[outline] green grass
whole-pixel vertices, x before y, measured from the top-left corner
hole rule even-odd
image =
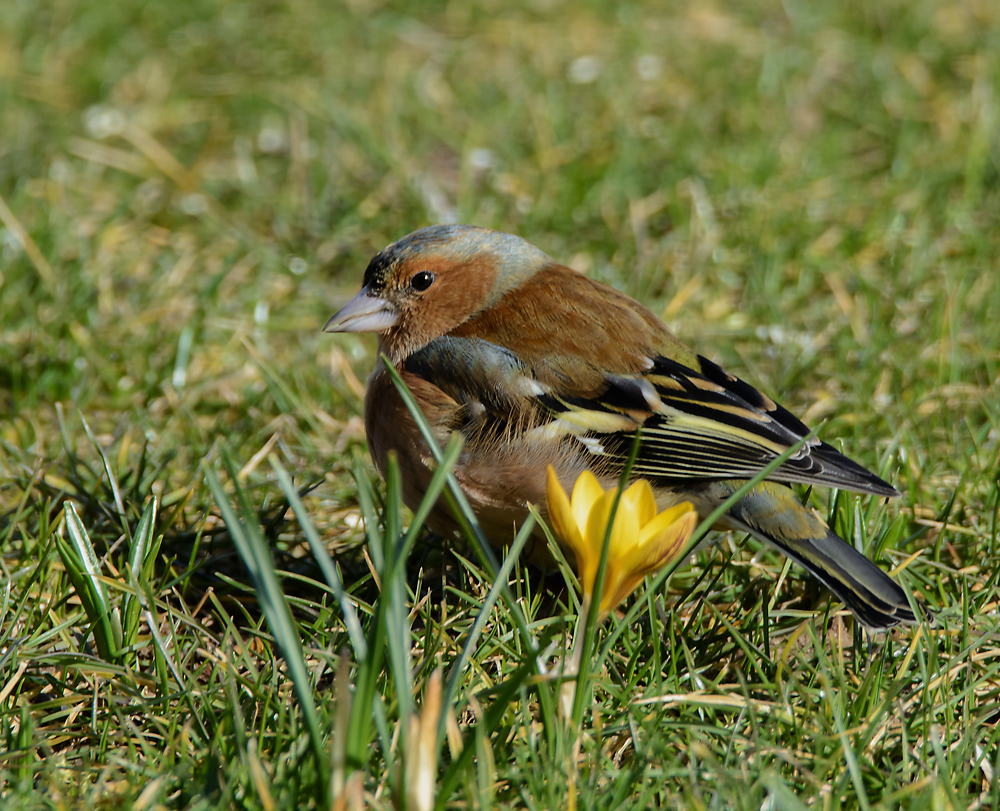
[[[430,768],[440,808],[990,808],[1000,804],[997,542],[1000,501],[1000,5],[980,0],[935,2],[505,3],[107,2],[11,0],[0,11],[0,791],[4,808],[328,808],[335,793],[350,807],[402,808],[414,774]],[[543,576],[512,561],[496,586],[494,561],[414,531],[395,488],[376,481],[364,447],[362,383],[375,361],[373,339],[320,333],[327,317],[358,288],[366,261],[392,239],[444,218],[505,229],[647,303],[690,345],[769,392],[904,492],[890,504],[816,491],[809,497],[824,516],[940,610],[938,627],[895,631],[870,647],[797,567],[739,537],[719,536],[657,590],[637,593],[632,622],[613,617],[597,634],[590,706],[578,730],[559,717],[557,683],[543,677],[570,647],[580,605],[557,571]]]

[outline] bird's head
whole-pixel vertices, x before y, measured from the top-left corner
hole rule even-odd
[[[330,319],[324,328],[325,332],[372,332],[381,334],[383,349],[395,364],[431,341],[448,333],[516,288],[552,261],[547,255],[519,237],[479,227],[466,225],[439,225],[420,229],[386,247],[370,261],[365,274],[362,290]]]

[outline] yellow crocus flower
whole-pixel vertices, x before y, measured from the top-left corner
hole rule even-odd
[[[658,513],[651,485],[645,480],[638,480],[625,490],[621,497],[611,531],[605,577],[599,607],[602,614],[610,612],[634,590],[646,575],[660,569],[676,557],[692,534],[697,523],[697,514],[689,501]],[[591,600],[609,518],[617,492],[615,487],[605,492],[592,472],[586,470],[578,477],[570,499],[561,485],[553,468],[549,465],[547,473],[547,508],[554,531],[573,549],[584,596]]]

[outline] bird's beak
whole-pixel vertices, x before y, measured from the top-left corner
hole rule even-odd
[[[363,288],[360,292],[334,315],[325,325],[323,332],[367,332],[382,333],[394,326],[398,319],[398,312],[386,299],[370,294],[367,288]]]

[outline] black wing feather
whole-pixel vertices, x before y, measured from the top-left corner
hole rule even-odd
[[[457,402],[469,405],[468,418],[481,427],[512,432],[555,429],[555,433],[596,440],[584,444],[590,452],[602,454],[602,466],[609,474],[628,457],[636,430],[641,427],[644,435],[634,471],[663,485],[694,479],[704,481],[749,478],[809,433],[808,427],[761,392],[700,355],[697,370],[664,356],[655,358],[647,372],[637,375],[604,375],[605,388],[594,396],[565,396],[539,385],[537,373],[508,349],[485,341],[445,336],[413,354],[404,364],[407,371],[433,381]],[[812,438],[769,477],[774,481],[822,484],[882,496],[899,495],[893,487],[820,440]]]
[[[750,477],[809,433],[808,427],[761,392],[700,356],[701,372],[667,358],[657,357],[648,373],[640,377],[607,376],[607,389],[595,398],[542,396],[544,406],[557,414],[573,411],[629,414],[644,429],[635,471],[664,484],[692,479],[713,480]],[[883,480],[818,439],[813,438],[769,477],[774,481],[823,484],[876,495],[895,496],[899,493]],[[633,430],[610,433],[590,432],[608,456],[623,463],[632,445]]]

